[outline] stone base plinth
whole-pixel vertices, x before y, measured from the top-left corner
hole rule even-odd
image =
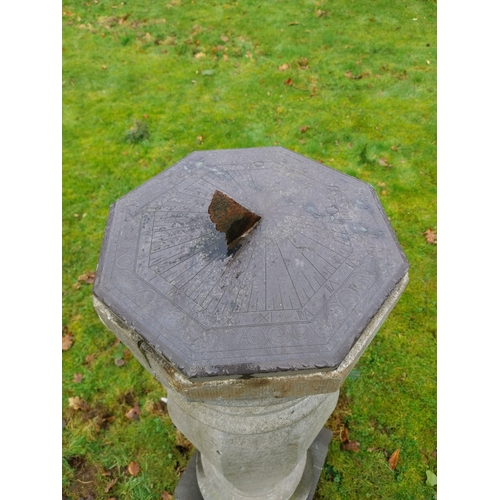
[[[291,500],[301,499],[312,500],[326,457],[328,450],[328,446],[331,440],[332,433],[328,428],[323,428],[318,435],[308,450],[307,455],[308,461],[305,468],[303,477],[296,490],[292,495]],[[204,500],[198,485],[196,470],[200,454],[198,450],[196,450],[190,460],[175,490],[174,495],[174,500]]]

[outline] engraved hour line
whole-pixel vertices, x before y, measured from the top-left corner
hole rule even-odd
[[[173,221],[158,223],[153,229],[151,236],[155,239],[160,239],[171,238],[179,234],[186,234],[190,235],[195,234],[199,234],[200,231],[208,231],[207,225],[204,226],[200,224],[199,227],[195,227],[193,228],[186,224],[185,225],[173,220]],[[200,217],[197,217],[190,220],[189,222],[191,225],[200,222]],[[208,220],[205,220],[205,224],[207,224]],[[208,213],[206,218],[208,219]],[[203,223],[203,219],[201,220]]]
[[[297,250],[311,265],[323,278],[327,279],[332,276],[333,273],[332,273],[327,277],[324,276],[322,272],[318,269],[316,267],[306,256],[300,249],[300,248],[296,246],[293,242],[294,241],[289,240],[290,242]],[[324,258],[323,260],[329,264]],[[323,285],[318,282],[318,284]],[[318,255],[321,257],[319,254]]]
[[[207,301],[211,294],[213,290],[226,274],[229,268],[229,266],[226,266],[226,267],[221,275],[217,280],[213,286],[208,293],[207,298],[201,303],[202,307],[207,307],[202,305]],[[210,304],[210,301],[209,302]],[[207,305],[208,307],[208,304]]]
[[[168,255],[159,261],[167,259],[172,259],[180,255],[186,255],[187,258],[194,256],[203,251],[203,249],[195,254],[189,254],[187,255],[183,252],[183,248],[182,246],[191,241],[195,241],[199,240],[199,236],[194,238],[190,239],[163,249],[159,251],[154,253],[166,252],[168,250],[175,249],[176,247],[180,247],[180,251],[172,255]],[[154,266],[160,264],[155,264],[151,263],[151,256],[153,252],[149,253],[148,267]],[[182,260],[173,266],[174,267],[184,261]],[[155,259],[159,259],[159,257],[155,257]],[[213,243],[211,246],[216,243]],[[169,270],[170,268],[165,269]]]
[[[300,234],[311,241],[321,246],[329,251],[338,255],[344,259],[344,260],[348,258],[352,253],[352,246],[348,245],[350,250],[347,256],[338,253],[319,242],[314,240],[305,234],[299,231],[298,234]]]
[[[161,190],[163,191],[157,195],[157,196],[148,201],[144,204],[142,206],[138,207],[134,214],[140,213],[145,207],[151,204],[156,201],[160,198],[165,195],[165,191]],[[186,181],[189,177],[189,173],[182,175],[181,180],[174,185],[169,188],[170,189],[176,190],[177,186]],[[173,174],[169,175],[171,166],[166,172],[165,177],[175,175]],[[189,186],[195,183],[198,179],[197,177],[193,182],[187,185]],[[172,166],[175,166],[181,162],[178,162]],[[152,181],[151,179],[148,183]]]
[[[162,268],[162,270],[158,273],[162,276],[165,272],[170,271],[174,269],[178,266],[184,263],[188,260],[194,258],[195,256],[207,251],[213,247],[219,244],[220,243],[216,241],[205,248],[203,248],[199,251],[195,253],[186,255],[184,256],[186,257],[175,264],[171,266],[166,268]],[[171,257],[173,257],[179,255],[179,253],[178,253]],[[153,266],[153,264],[152,264],[147,267],[149,267]],[[169,248],[173,248],[175,247],[171,247]]]
[[[249,259],[248,264],[244,272],[242,272],[243,280],[242,278],[242,283],[239,288],[238,294],[236,298],[235,302],[237,302],[239,295],[244,288],[246,289],[248,288],[242,284],[247,277],[246,271],[250,268],[250,265],[254,258],[254,254],[256,250],[257,246],[256,244],[252,249],[252,252]],[[250,284],[251,284],[250,289],[249,287],[250,293],[247,300],[246,307],[245,309],[244,307],[245,312],[249,312],[249,305],[251,301],[251,296],[253,288],[253,279]],[[247,279],[247,283],[248,285],[248,281]]]
[[[178,282],[182,282],[183,278],[192,268],[200,265],[201,264],[203,265],[205,259],[200,260],[195,258],[202,252],[198,252],[197,254],[194,254],[185,259],[182,263],[188,263],[192,260],[192,264],[187,267],[179,272],[171,281],[169,280],[172,284],[176,284],[176,286],[179,290],[183,288],[187,282],[183,285],[179,286]],[[209,257],[215,253],[215,257],[213,258],[205,265],[193,276],[187,281],[189,281],[195,277],[198,273],[202,272],[216,260],[218,256],[217,247],[220,242],[216,242],[206,248],[207,253],[207,257]]]
[[[229,286],[224,292],[220,298],[215,309],[217,310],[222,299],[226,294],[229,290]],[[237,287],[236,287],[238,291],[234,300],[235,305],[239,294],[242,287],[241,286],[239,282]],[[248,269],[249,263],[248,261],[247,265],[244,270],[241,271],[239,276],[241,277],[245,272]],[[222,309],[221,314],[224,312],[229,302],[229,299],[225,301],[223,311]],[[252,257],[253,255],[253,250],[252,252]]]
[[[249,172],[249,176],[254,186],[256,191],[258,191],[258,189],[254,179],[252,175],[252,173],[253,169],[249,169],[248,172]]]
[[[288,275],[293,288],[296,296],[297,296],[298,301],[301,305],[302,307],[304,306],[300,300],[300,298],[298,295],[298,293],[295,287],[295,285],[292,279],[287,265],[282,253],[282,252],[278,242],[277,245],[277,246],[283,262]]]
[[[201,273],[215,261],[217,260],[219,256],[216,252],[214,258],[212,259],[203,267],[190,278],[181,286],[173,283],[171,284],[184,293],[193,300],[196,301],[193,297],[193,294],[200,288],[201,284],[195,288],[192,292],[188,294],[187,291],[182,290],[189,284],[189,282]],[[194,262],[191,266],[184,270],[180,275],[175,278],[179,279],[182,275],[186,273],[195,266],[196,266],[197,262]],[[199,293],[198,295],[195,297],[198,297]]]
[[[252,252],[249,259],[247,259],[248,261],[247,265],[245,269],[241,271],[240,277],[242,278],[241,283],[241,285],[239,282],[238,290],[234,301],[235,303],[237,308],[239,309],[238,302],[238,298],[240,293],[243,288],[243,280],[245,279],[246,275],[247,274],[245,274],[248,269],[250,265],[250,263],[253,258],[253,256],[256,246],[252,247]]]
[[[149,255],[150,258],[154,255],[176,247],[176,246],[185,244],[191,242],[189,241],[201,240],[204,236],[208,236],[212,234],[213,233],[209,232],[207,233],[203,233],[194,238],[187,240],[181,241],[177,244],[175,245],[165,246],[161,245],[161,246],[162,247],[157,250],[151,250],[150,254]],[[173,255],[170,257],[175,257],[175,255],[179,255],[179,253]]]
[[[180,291],[181,290],[187,286],[190,281],[191,281],[202,272],[216,260],[220,256],[216,253],[215,257],[202,268],[187,281],[180,287]],[[192,293],[187,296],[191,297],[193,293],[200,288],[201,284],[195,288]],[[196,264],[192,264],[194,265],[192,266],[186,270],[186,272],[194,266]]]
[[[224,188],[223,189],[227,190],[232,198],[238,198],[238,194],[235,195],[230,189],[230,186],[228,186]],[[206,179],[204,179],[206,183],[210,184],[212,186],[216,189],[219,190],[220,188],[220,186],[215,185],[208,180]]]
[[[227,171],[232,180],[239,186],[244,193],[247,193],[246,189],[243,188],[237,180],[231,173],[231,171]]]

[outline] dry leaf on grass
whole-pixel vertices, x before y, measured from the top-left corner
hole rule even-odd
[[[202,52],[199,52],[194,55],[194,58],[199,59],[205,57],[206,54]]]
[[[362,75],[355,75],[349,70],[347,71],[346,71],[344,75],[348,78],[353,79],[360,79],[364,76]]]
[[[348,430],[346,426],[345,425],[342,429],[340,436],[341,444],[341,450],[346,451],[351,451],[356,452],[356,453],[360,451],[360,443],[356,441],[352,440],[349,440],[349,435]]]
[[[356,441],[352,440],[348,440],[348,441],[341,444],[341,450],[346,451],[351,451],[356,452],[356,453],[360,451],[360,443]]]
[[[139,416],[140,414],[141,416],[141,411],[139,407],[138,403],[135,403],[133,407],[128,410],[125,415],[126,417],[127,418],[131,420],[138,420]]]
[[[163,491],[162,494],[161,500],[173,500],[174,497],[172,495],[165,491]]]
[[[83,375],[80,373],[75,373],[73,378],[73,382],[76,383],[80,383],[82,381]]]
[[[91,271],[87,271],[78,277],[78,281],[81,282],[88,284],[92,284],[94,283],[95,273]]]
[[[96,357],[96,354],[94,353],[86,356],[84,364],[92,365]]]
[[[68,398],[69,405],[71,409],[78,410],[86,410],[90,408],[91,407],[80,398],[81,397],[75,396],[77,397],[72,397]]]
[[[302,126],[301,128],[300,126],[300,131],[301,133],[305,133],[309,128],[309,126]]]
[[[289,67],[290,66],[286,63],[285,63],[282,65],[278,66],[278,70],[280,71],[284,71],[288,69]]]
[[[388,165],[387,159],[383,157],[378,160],[379,165],[384,166],[382,167],[387,167]]]
[[[297,65],[298,65],[299,69],[307,69],[309,68],[308,63],[308,59],[303,57],[299,60],[296,61]]]
[[[341,431],[340,438],[341,442],[343,443],[348,441],[349,440],[348,435],[348,428],[345,426],[343,426]]]
[[[284,80],[284,84],[290,86],[294,85],[293,84],[293,82],[291,78],[288,78],[285,82]]]
[[[73,336],[69,334],[68,334],[62,337],[62,350],[65,351],[66,351],[72,346],[73,342]]]
[[[291,22],[290,21],[289,26],[298,25],[301,23],[297,22]]]
[[[119,367],[123,366],[125,363],[126,362],[122,359],[116,359],[115,361],[115,365]]]
[[[229,38],[227,36],[223,35],[221,35],[220,39],[224,42],[228,42],[229,40]]]
[[[437,230],[436,232],[429,228],[423,233],[421,233],[425,236],[427,243],[432,244],[437,244]]]
[[[139,474],[140,470],[139,464],[136,462],[131,462],[128,466],[128,472],[134,477],[135,477]]]
[[[390,469],[394,471],[396,467],[398,462],[400,453],[400,449],[396,449],[391,456],[388,461]]]
[[[118,478],[116,478],[114,479],[108,483],[107,484],[104,490],[105,493],[107,493],[111,490],[118,480]]]

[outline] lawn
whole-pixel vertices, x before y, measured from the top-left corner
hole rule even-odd
[[[391,1],[212,1],[189,0],[114,2],[106,0],[63,1],[63,336],[66,342],[63,358],[63,493],[69,499],[163,499],[172,494],[193,449],[174,428],[164,404],[165,391],[101,323],[92,307],[92,274],[95,270],[110,204],[193,151],[281,145],[373,185],[410,262],[410,282],[402,298],[342,388],[339,403],[327,425],[335,432],[314,499],[435,499],[436,487],[428,483],[428,476],[436,473],[436,264],[436,92],[436,2],[423,0]],[[342,430],[361,445],[359,452],[340,449]],[[393,471],[388,460],[397,449],[400,457]]]

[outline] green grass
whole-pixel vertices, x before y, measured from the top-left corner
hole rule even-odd
[[[179,444],[167,412],[157,403],[165,392],[100,322],[91,304],[91,285],[78,283],[78,275],[95,269],[110,204],[194,150],[281,145],[374,185],[411,265],[410,284],[394,310],[341,391],[341,401],[328,424],[335,432],[314,499],[434,499],[436,488],[426,484],[426,470],[436,472],[436,246],[427,244],[422,233],[436,224],[436,3],[422,0],[254,2],[187,1],[77,2],[63,0],[63,245],[63,325],[74,335],[74,345],[63,354],[63,493],[73,500],[91,493],[97,498],[160,499],[163,490],[172,493],[191,452]],[[341,451],[338,436],[342,425],[349,426],[349,438],[360,442],[360,453]],[[89,411],[76,411],[68,407],[68,398],[77,396],[91,406]],[[139,420],[129,420],[124,415],[137,401],[142,411]],[[399,447],[401,455],[395,471],[389,469],[387,459]],[[129,462],[138,461],[141,471],[135,479],[126,470]],[[84,375],[80,383],[72,382],[75,372]],[[113,478],[118,480],[109,492],[103,491]],[[125,366],[118,367],[114,360],[124,358]],[[346,71],[362,79],[347,78]]]

